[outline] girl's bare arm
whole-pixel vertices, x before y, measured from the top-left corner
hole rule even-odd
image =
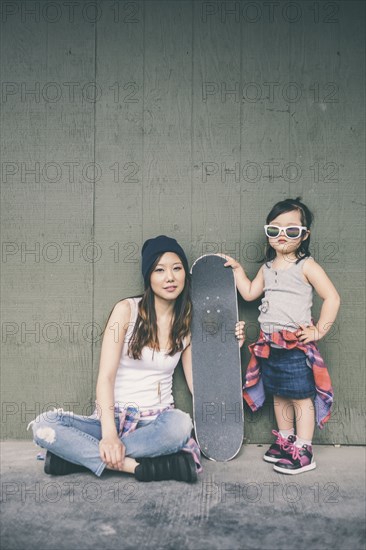
[[[315,327],[318,332],[315,339],[317,340],[325,336],[332,326],[336,318],[340,305],[340,297],[335,287],[321,266],[312,259],[308,259],[304,264],[303,272],[307,280],[314,288],[317,293],[323,300],[319,319]]]
[[[259,270],[255,278],[251,281],[247,276],[244,269],[239,262],[227,255],[221,255],[228,261],[224,264],[226,268],[227,267],[232,267],[234,274],[236,285],[239,292],[243,298],[247,301],[252,301],[257,299],[263,294],[264,290],[264,286],[263,265]]]

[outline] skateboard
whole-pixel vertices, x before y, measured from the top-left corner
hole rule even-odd
[[[197,441],[204,456],[215,461],[227,461],[235,457],[242,445],[244,433],[244,423],[240,350],[239,343],[235,336],[235,325],[238,319],[237,293],[232,269],[224,267],[225,259],[209,253],[197,259],[192,266],[192,322],[191,329],[194,425]]]

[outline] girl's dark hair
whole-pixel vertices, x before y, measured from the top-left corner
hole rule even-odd
[[[284,213],[296,210],[300,211],[301,225],[305,226],[309,230],[313,221],[314,217],[312,213],[306,205],[301,202],[301,197],[293,199],[288,198],[275,204],[269,213],[266,219],[266,224],[270,224],[278,216]],[[309,234],[306,240],[302,240],[295,253],[297,259],[296,263],[298,263],[302,258],[310,256],[309,248],[311,235]],[[270,246],[267,237],[267,242],[265,254],[265,261],[266,263],[272,260],[276,257],[276,251]]]
[[[135,325],[128,346],[128,355],[136,359],[140,359],[143,347],[148,346],[157,351],[160,350],[157,332],[157,322],[155,309],[154,294],[151,288],[150,281],[150,275],[155,268],[163,254],[161,254],[156,260],[152,266],[148,275],[148,284],[138,305],[138,313]],[[175,301],[173,316],[173,322],[170,334],[169,350],[168,355],[172,356],[179,351],[183,351],[183,340],[189,333],[192,314],[192,306],[190,293],[191,287],[191,279],[190,274],[186,272],[185,284],[182,292]],[[107,326],[109,319],[114,308],[113,308],[106,323],[103,334]]]

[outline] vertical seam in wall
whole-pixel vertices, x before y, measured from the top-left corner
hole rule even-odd
[[[143,50],[142,55],[142,150],[141,159],[142,163],[141,176],[141,237],[140,241],[142,247],[144,240],[144,185],[145,177],[144,179],[145,167],[144,148],[145,126],[145,104],[144,100],[145,96],[145,4],[143,0],[141,4],[142,8],[142,46]]]
[[[288,162],[292,163],[291,152],[291,117],[292,119],[291,106],[292,108],[291,102],[289,102],[288,111],[289,111],[288,122],[288,154],[289,152]],[[288,46],[289,44],[288,61],[288,68],[289,82],[292,82],[292,78],[291,71],[292,67],[291,62],[291,55],[292,35],[291,30],[292,26],[290,21],[288,22],[289,30],[289,39]],[[288,192],[287,197],[292,197],[291,192],[291,183],[289,177],[288,186]]]
[[[192,209],[193,201],[193,176],[194,154],[194,145],[193,130],[194,118],[193,114],[194,106],[194,56],[193,52],[194,44],[194,0],[191,0],[191,19],[192,23],[191,28],[191,125],[190,136],[191,144],[190,142],[191,150],[191,163],[190,171],[191,179],[190,202],[191,206],[190,211],[190,252],[192,255],[193,233],[193,207]]]
[[[91,391],[90,395],[93,395],[94,389],[94,322],[95,308],[94,304],[95,298],[95,262],[91,261],[92,277],[92,288],[91,292],[92,296],[91,303],[92,330],[91,349],[91,363],[92,367],[91,372]],[[91,239],[94,244],[95,238],[95,183],[96,149],[96,108],[97,102],[95,97],[93,109],[94,126],[93,139],[93,152],[94,172],[92,198],[92,224]],[[97,21],[95,21],[94,28],[94,79],[95,89],[96,91],[97,68]]]
[[[242,159],[242,126],[243,104],[241,96],[243,87],[242,84],[243,73],[242,38],[242,28],[243,26],[240,22],[240,38],[239,42],[240,46],[239,58],[240,62],[239,89],[239,144],[239,163],[240,171],[241,173]],[[241,208],[242,204],[242,194],[241,177],[239,174],[239,244],[239,256],[236,260],[240,263],[241,238],[242,232],[242,212]]]

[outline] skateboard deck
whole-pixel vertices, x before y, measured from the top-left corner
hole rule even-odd
[[[244,433],[244,423],[240,350],[239,343],[235,336],[235,325],[238,320],[237,296],[234,275],[231,268],[224,268],[225,259],[216,255],[208,254],[197,259],[192,266],[192,299],[193,311],[191,328],[194,426],[196,435],[201,451],[207,458],[217,461],[227,461],[235,457],[242,445]]]

